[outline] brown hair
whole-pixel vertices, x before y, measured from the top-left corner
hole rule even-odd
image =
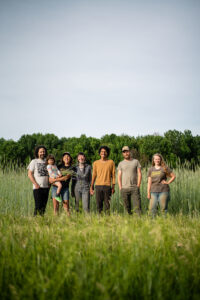
[[[36,158],[40,157],[38,155],[39,150],[43,148],[45,151],[45,159],[47,156],[47,148],[45,146],[41,145],[40,145],[36,147],[34,152],[35,158]]]
[[[54,160],[54,165],[55,163],[55,159],[54,155],[50,154],[49,154],[46,159],[46,163],[48,166],[48,160],[50,159]]]
[[[159,153],[155,153],[152,157],[152,166],[155,166],[154,159],[155,155],[156,156],[160,157],[160,166],[163,168],[165,173],[167,174],[165,175],[169,175],[168,171],[167,170],[167,166],[164,160],[162,155]]]

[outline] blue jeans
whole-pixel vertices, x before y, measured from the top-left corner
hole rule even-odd
[[[157,211],[158,204],[159,204],[161,213],[164,214],[168,213],[167,212],[169,197],[169,192],[151,192],[151,197],[149,205],[149,214],[153,216],[155,216]]]
[[[68,200],[69,200],[69,189],[67,186],[66,188],[62,188],[61,191],[61,193],[60,194],[63,201]],[[56,197],[57,187],[52,185],[52,192],[51,190],[52,194],[52,198],[55,198]]]

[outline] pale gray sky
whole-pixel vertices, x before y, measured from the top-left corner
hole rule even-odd
[[[41,133],[53,133],[59,137],[79,136],[84,133],[88,136],[99,137],[106,134],[114,133],[119,135],[123,133],[133,136],[157,133],[162,134],[170,129],[184,130],[189,128],[194,135],[200,134],[200,124],[199,120],[200,104],[199,98],[200,94],[200,0],[134,0],[130,1],[126,0],[107,1],[101,0],[80,1],[74,0],[0,0],[0,105],[1,109],[0,128],[0,137],[17,140],[24,134]]]

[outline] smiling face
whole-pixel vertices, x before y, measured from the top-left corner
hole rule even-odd
[[[38,151],[38,158],[40,159],[44,159],[46,155],[46,150],[44,148],[40,148]]]
[[[107,152],[103,147],[100,152],[100,156],[102,160],[103,158],[103,160],[107,158],[108,157],[108,153]]]
[[[161,160],[160,156],[157,155],[156,154],[153,158],[154,165],[157,166],[161,166]]]
[[[79,155],[78,155],[77,159],[79,163],[84,164],[85,162],[85,156],[81,154]]]
[[[67,154],[64,155],[62,160],[63,160],[65,166],[69,166],[71,162],[71,157]]]

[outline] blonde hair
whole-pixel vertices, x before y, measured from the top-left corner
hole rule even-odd
[[[152,157],[152,166],[155,166],[154,159],[155,155],[156,156],[160,157],[160,166],[165,170],[163,171],[167,174],[165,175],[169,175],[169,174],[167,170],[168,167],[167,166],[164,160],[162,155],[159,153],[155,153]]]

